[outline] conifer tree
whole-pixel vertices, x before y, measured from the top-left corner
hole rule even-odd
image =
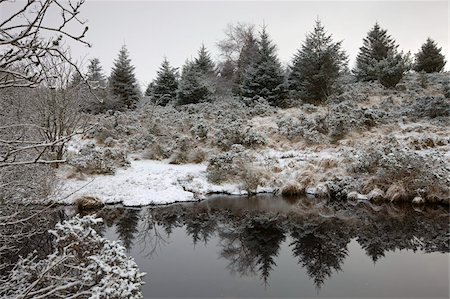
[[[153,81],[149,83],[145,91],[144,95],[147,96],[151,97],[153,95],[153,91],[155,84],[155,80],[153,80]]]
[[[270,39],[265,27],[265,25],[260,34],[260,38],[258,42],[258,51],[255,58],[245,72],[241,88],[241,96],[253,99],[257,99],[261,97],[267,100],[273,105],[281,106],[287,95],[283,69],[276,55],[276,47]]]
[[[95,58],[89,60],[89,62],[87,74],[87,79],[88,83],[94,87],[104,87],[106,81],[99,59]]]
[[[374,69],[378,77],[378,81],[386,88],[392,88],[396,86],[400,82],[404,75],[404,74],[408,67],[407,63],[408,55],[403,56],[402,53],[397,53],[393,51],[389,51],[386,58],[383,59],[378,62],[377,63]]]
[[[187,61],[183,67],[182,70],[181,78],[179,82],[178,90],[177,94],[178,98],[178,104],[181,105],[187,104],[198,103],[205,100],[211,93],[210,89],[204,74],[196,67],[196,63],[191,61]]]
[[[196,67],[199,72],[205,75],[211,75],[215,74],[215,65],[211,58],[209,53],[204,45],[203,43],[198,53],[198,57],[195,59],[194,64],[195,68]]]
[[[113,94],[118,97],[118,100],[122,107],[129,108],[135,108],[136,104],[139,99],[139,91],[137,81],[134,74],[134,66],[132,66],[126,46],[124,45],[121,49],[117,58],[114,63],[110,78],[110,84]]]
[[[387,30],[381,28],[377,22],[372,29],[368,33],[367,37],[363,39],[363,46],[361,47],[356,59],[356,67],[353,71],[357,79],[361,81],[373,81],[378,79],[378,75],[376,71],[376,66],[378,62],[388,57],[388,53],[396,53],[398,46],[388,33],[387,35]]]
[[[446,63],[444,56],[441,52],[443,49],[438,47],[435,41],[430,38],[428,38],[421,48],[419,52],[415,56],[415,61],[414,70],[418,72],[424,72],[429,73],[438,72],[442,71]]]
[[[71,78],[69,85],[71,87],[76,87],[81,85],[81,84],[85,82],[83,77],[79,72],[75,71]]]
[[[300,96],[303,100],[310,101],[323,101],[335,90],[338,77],[347,69],[347,57],[341,46],[342,42],[332,42],[332,35],[327,35],[320,21],[317,20],[313,32],[307,34],[306,39],[302,46],[294,57],[288,80],[290,89],[294,94]]]
[[[239,54],[237,62],[236,77],[235,82],[238,87],[243,83],[244,76],[248,69],[256,59],[258,55],[258,42],[253,34],[247,34],[244,45],[242,49]],[[237,93],[241,92],[239,90]]]
[[[178,83],[177,76],[178,78],[177,70],[171,67],[169,61],[165,58],[164,58],[153,85],[152,92],[153,99],[157,104],[165,106],[170,100],[175,99],[177,94]]]

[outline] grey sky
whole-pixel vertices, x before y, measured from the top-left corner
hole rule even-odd
[[[187,58],[195,57],[198,49],[203,42],[214,58],[218,58],[216,44],[223,36],[223,30],[229,22],[248,22],[260,25],[265,21],[270,36],[277,45],[280,62],[289,63],[293,55],[300,46],[307,32],[311,31],[315,20],[318,16],[328,32],[333,34],[334,40],[343,40],[343,46],[349,55],[351,68],[364,37],[376,21],[395,38],[401,49],[415,53],[428,36],[436,40],[449,61],[449,1],[404,1],[400,2],[388,1],[351,1],[347,2],[337,1],[328,2],[322,1],[309,2],[301,1],[282,2],[278,1],[269,2],[249,1],[231,2],[203,1],[199,2],[113,1],[99,1],[87,0],[82,10],[82,17],[87,19],[89,28],[87,39],[94,45],[90,49],[75,45],[71,46],[73,57],[99,58],[106,74],[108,74],[122,44],[127,45],[139,81],[143,86],[153,79],[164,55],[175,67],[180,67]]]

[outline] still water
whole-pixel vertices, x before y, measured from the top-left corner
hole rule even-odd
[[[364,202],[348,204],[323,202],[310,199],[288,199],[270,196],[259,196],[252,198],[230,197],[219,197],[200,202],[134,209],[119,207],[108,207],[96,213],[104,219],[104,225],[98,229],[107,238],[122,241],[143,272],[147,273],[143,290],[145,298],[181,298],[300,297],[323,298],[327,297],[380,298],[404,297],[425,298],[449,298],[449,207],[429,206],[420,208],[408,206],[372,205]],[[59,212],[57,217],[66,218],[75,212],[69,209]]]
[[[309,199],[289,200],[269,197],[245,198],[217,198],[203,202],[158,208],[128,209],[122,211],[123,215],[106,222],[109,226],[104,232],[108,238],[122,240],[142,270],[147,273],[144,294],[145,298],[158,297],[225,297],[229,298],[242,297],[414,297],[422,298],[449,297],[449,213],[445,208],[439,207],[420,209],[387,205],[373,206],[362,203],[344,206],[313,202]]]

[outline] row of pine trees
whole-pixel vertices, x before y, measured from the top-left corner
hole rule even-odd
[[[320,21],[316,21],[313,31],[307,34],[304,42],[295,55],[290,66],[285,70],[277,58],[276,49],[264,25],[258,36],[248,31],[238,51],[237,59],[228,58],[216,65],[204,45],[200,48],[197,58],[185,62],[180,75],[165,57],[155,80],[148,85],[145,93],[155,104],[164,105],[171,103],[182,105],[205,101],[215,94],[233,94],[246,99],[255,100],[263,98],[273,105],[284,106],[287,99],[318,103],[323,102],[338,89],[340,80],[344,74],[349,74],[348,65],[348,57],[342,47],[342,41],[335,42],[330,34],[326,32]],[[429,73],[442,71],[446,62],[442,51],[432,39],[428,38],[415,56],[415,63],[411,62],[410,56],[399,51],[395,40],[377,22],[363,40],[363,44],[356,58],[356,65],[352,72],[357,81],[377,81],[388,88],[395,87],[401,80],[406,71],[412,69],[416,71]],[[86,78],[90,86],[109,86],[110,93],[115,96],[120,108],[134,108],[141,97],[134,71],[127,49],[124,45],[120,51],[108,80],[104,76],[98,59],[91,59]]]

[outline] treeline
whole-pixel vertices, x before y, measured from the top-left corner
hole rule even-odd
[[[365,38],[357,56],[355,68],[350,71],[348,67],[348,57],[342,46],[342,41],[334,41],[332,35],[327,33],[320,21],[316,21],[313,31],[308,34],[287,68],[283,68],[277,56],[276,48],[264,25],[258,33],[253,25],[245,24],[229,25],[225,31],[226,37],[217,44],[222,57],[221,61],[215,62],[203,44],[199,50],[196,58],[185,62],[180,71],[172,66],[165,57],[155,78],[147,87],[144,95],[160,106],[170,103],[177,105],[191,104],[210,100],[215,95],[235,95],[249,102],[262,98],[276,106],[287,106],[297,101],[316,103],[324,103],[328,97],[339,90],[340,83],[344,75],[353,75],[357,81],[377,81],[387,88],[394,88],[401,80],[406,72],[413,70],[420,72],[430,73],[442,71],[446,62],[441,48],[429,37],[412,59],[410,54],[399,51],[395,40],[377,22],[370,30]],[[101,100],[94,107],[90,106],[88,110],[94,112],[109,110],[133,109],[142,97],[125,44],[120,51],[109,78],[104,75],[98,59],[91,59],[85,79],[77,74],[71,83],[75,86],[86,81]]]

